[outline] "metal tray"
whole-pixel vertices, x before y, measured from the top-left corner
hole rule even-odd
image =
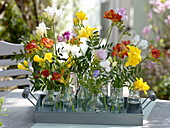
[[[125,107],[124,112],[125,113],[90,113],[84,112],[86,113],[70,112],[61,112],[51,111],[50,108],[41,109],[42,107],[41,102],[43,98],[46,95],[40,95],[34,110],[34,121],[37,123],[56,123],[75,124],[92,124],[111,125],[125,125],[142,126],[143,124],[143,113],[141,104],[139,113],[128,113],[125,111],[127,111]],[[126,103],[125,104],[126,106]]]

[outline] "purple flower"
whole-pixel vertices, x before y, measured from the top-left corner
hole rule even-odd
[[[102,60],[106,60],[107,56],[107,54],[105,50],[101,49],[97,50],[96,50],[94,54],[95,57],[97,57],[97,59]]]
[[[66,39],[68,41],[70,39],[71,33],[68,31],[63,34],[64,39]]]
[[[95,77],[99,76],[100,74],[100,70],[94,70],[93,75]]]
[[[146,36],[150,33],[151,29],[150,26],[145,26],[142,31],[142,33]]]
[[[170,14],[169,16],[168,14],[167,19],[164,20],[165,23],[169,25],[170,23]]]
[[[122,16],[121,20],[127,20],[128,18],[128,16],[126,14],[126,10],[124,8],[120,8],[117,12],[117,14],[121,15]]]
[[[58,36],[58,38],[57,36],[58,42],[63,42],[64,40],[62,36]]]

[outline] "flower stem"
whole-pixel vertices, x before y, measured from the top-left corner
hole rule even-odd
[[[100,40],[99,45],[100,47],[100,45],[107,34],[108,32],[114,24],[112,23],[105,33],[101,40]]]
[[[112,30],[114,25],[112,23],[111,28],[107,39],[104,49],[106,48],[106,44],[107,44],[110,38],[110,36],[112,32]]]

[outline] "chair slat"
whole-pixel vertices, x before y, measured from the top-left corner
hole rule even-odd
[[[27,70],[13,69],[8,69],[10,70],[6,70],[0,71],[0,77],[12,76],[25,75],[31,75],[31,72],[27,71]]]
[[[1,60],[0,61],[0,66],[12,65],[16,65],[20,62],[24,62],[22,60],[17,62],[15,60],[7,59],[3,59]]]
[[[0,87],[5,87],[14,86],[18,86],[29,85],[32,83],[28,80],[30,79],[25,78],[27,79],[16,79],[9,81],[0,81]]]
[[[21,44],[14,44],[3,41],[0,41],[0,56],[7,55],[13,55],[15,54],[12,52],[17,52],[15,53],[20,54],[20,49],[24,50],[24,47],[23,46],[25,45]]]

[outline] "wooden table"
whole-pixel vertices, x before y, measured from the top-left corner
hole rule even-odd
[[[17,89],[9,93],[4,96],[5,100],[3,107],[7,108],[9,112],[8,111],[8,116],[1,116],[1,119],[4,125],[2,128],[47,128],[113,128],[118,127],[118,126],[98,125],[91,125],[71,124],[51,124],[43,123],[45,124],[35,123],[33,121],[33,114],[34,106],[26,99],[22,98],[21,93],[22,95],[23,90],[21,89]],[[156,127],[160,128],[164,127],[167,128],[169,127],[170,128],[170,101],[162,100],[156,100],[156,103],[153,108],[146,121],[144,121],[144,128],[151,127]],[[37,96],[40,94],[38,93],[34,95]],[[126,127],[124,126],[119,126],[120,127]],[[29,97],[33,100],[33,98]]]

